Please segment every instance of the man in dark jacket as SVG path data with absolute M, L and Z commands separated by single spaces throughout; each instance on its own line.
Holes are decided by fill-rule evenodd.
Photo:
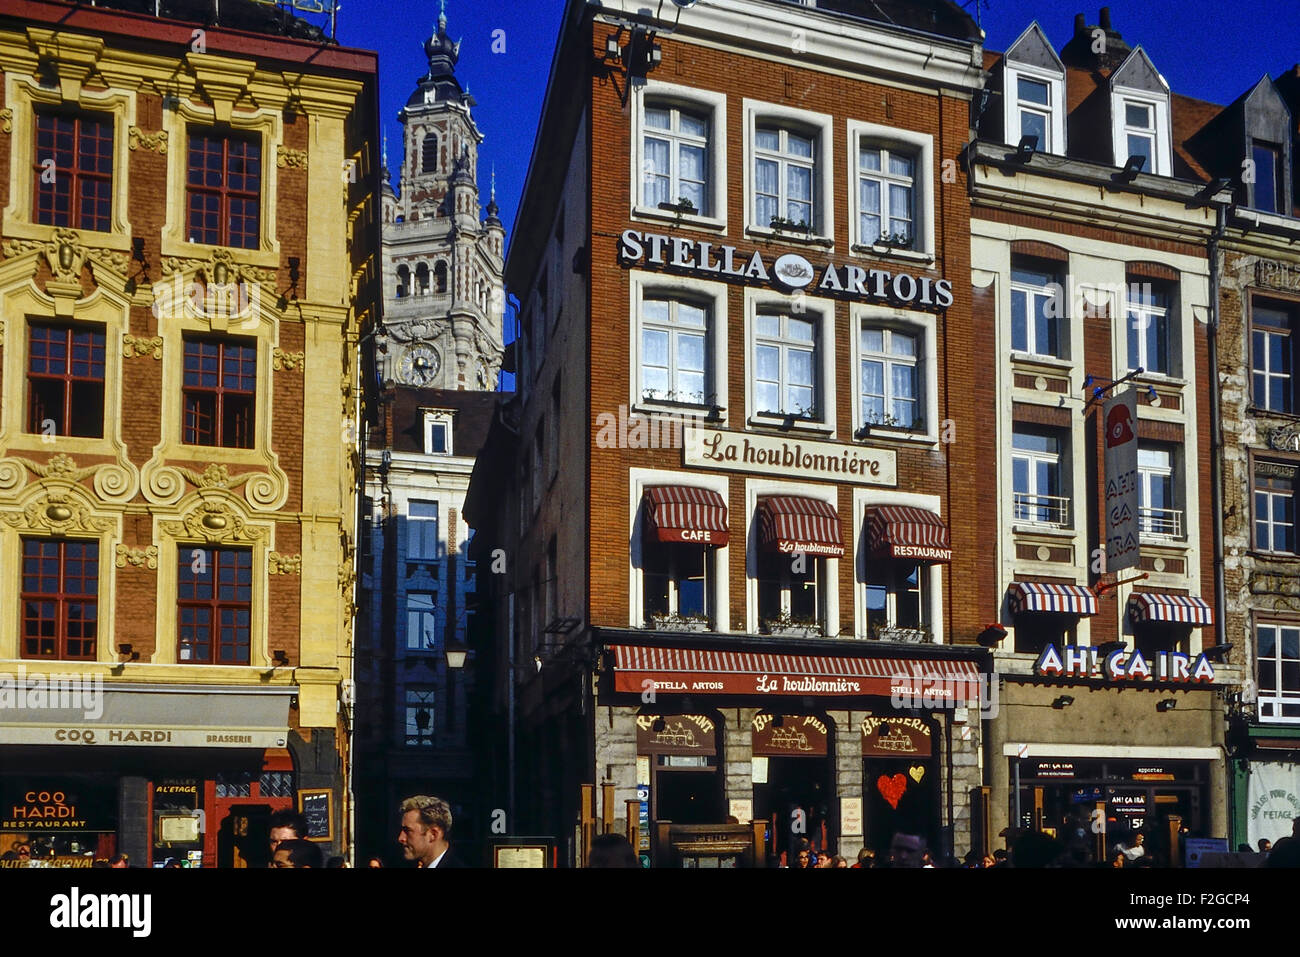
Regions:
M 452 826 L 452 817 L 449 805 L 440 798 L 418 794 L 403 801 L 400 808 L 402 816 L 398 841 L 407 860 L 414 860 L 419 868 L 462 868 L 466 866 L 452 851 L 448 839 Z

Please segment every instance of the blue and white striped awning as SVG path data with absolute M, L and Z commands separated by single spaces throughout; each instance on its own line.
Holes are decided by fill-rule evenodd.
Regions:
M 1213 625 L 1213 611 L 1207 602 L 1198 597 L 1182 595 L 1149 593 L 1132 594 L 1128 604 L 1128 614 L 1135 623 L 1155 621 L 1189 624 L 1196 626 Z
M 1013 582 L 1009 589 L 1010 611 L 1014 614 L 1029 612 L 1063 613 L 1084 616 L 1091 616 L 1097 613 L 1097 600 L 1095 594 L 1087 587 L 1070 584 L 1031 582 Z

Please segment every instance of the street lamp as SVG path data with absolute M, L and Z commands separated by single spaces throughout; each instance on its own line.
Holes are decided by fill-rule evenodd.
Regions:
M 445 650 L 446 661 L 449 668 L 458 670 L 463 668 L 467 657 L 467 649 L 463 647 L 448 645 Z

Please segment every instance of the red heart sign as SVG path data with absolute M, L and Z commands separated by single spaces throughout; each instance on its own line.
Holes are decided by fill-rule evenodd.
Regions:
M 907 781 L 906 776 L 900 773 L 892 776 L 881 775 L 876 782 L 878 791 L 895 810 L 907 787 Z

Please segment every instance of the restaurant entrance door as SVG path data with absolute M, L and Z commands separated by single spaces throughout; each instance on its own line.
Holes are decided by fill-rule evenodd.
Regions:
M 759 713 L 752 723 L 752 741 L 755 818 L 766 821 L 769 829 L 768 849 L 774 864 L 785 853 L 788 866 L 796 865 L 795 850 L 804 839 L 819 853 L 827 850 L 837 837 L 831 815 L 834 787 L 827 720 L 821 716 Z

